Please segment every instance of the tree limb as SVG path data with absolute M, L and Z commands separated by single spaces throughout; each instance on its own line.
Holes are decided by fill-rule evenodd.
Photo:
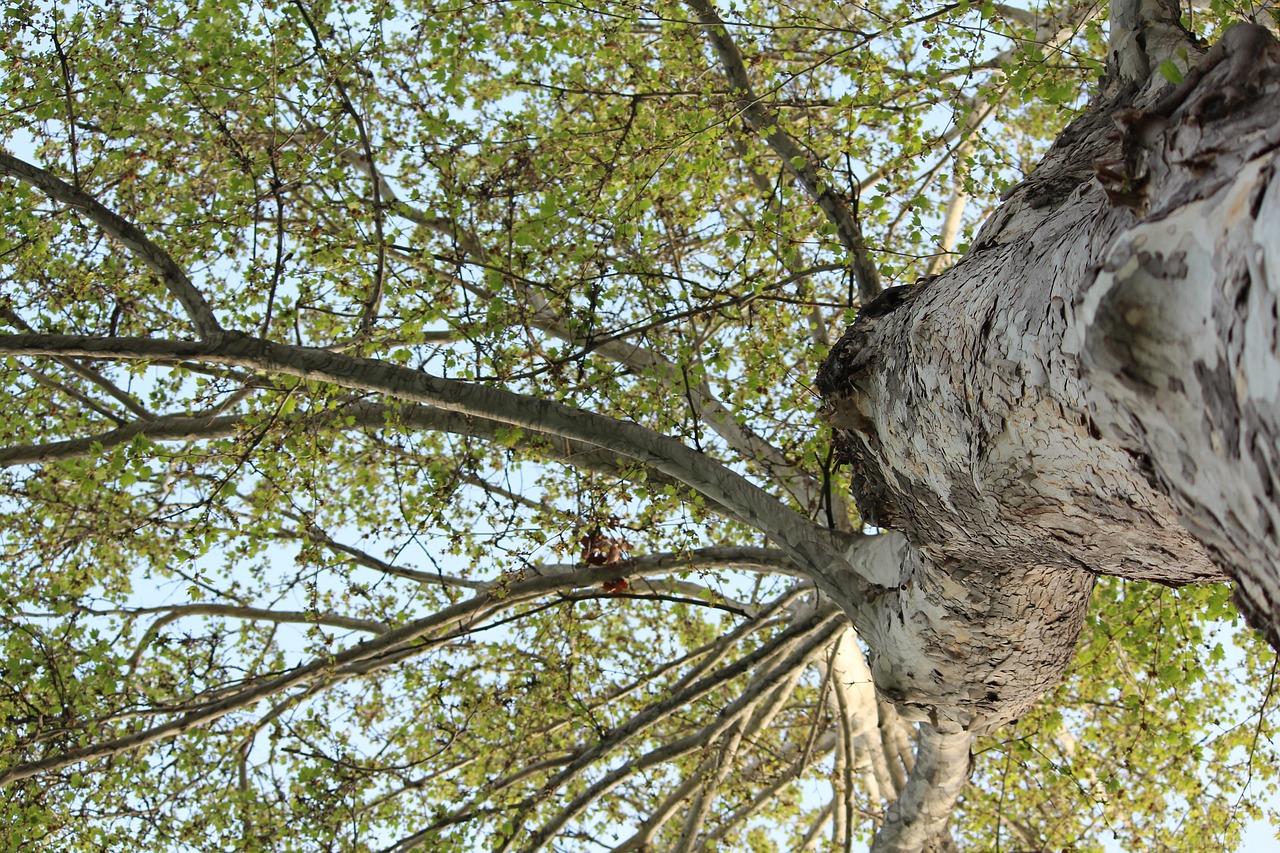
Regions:
M 141 230 L 82 191 L 38 167 L 0 150 L 0 174 L 16 178 L 41 190 L 50 198 L 82 211 L 107 234 L 121 243 L 158 276 L 169 291 L 182 305 L 200 337 L 206 339 L 216 338 L 223 330 L 203 295 L 190 280 L 185 272 L 168 253 L 149 239 Z
M 554 401 L 440 377 L 383 362 L 306 347 L 284 345 L 236 333 L 222 335 L 216 340 L 192 342 L 144 338 L 108 338 L 68 335 L 0 335 L 0 354 L 66 356 L 167 362 L 194 361 L 247 368 L 384 394 L 399 400 L 433 405 L 443 410 L 481 417 L 597 445 L 652 467 L 680 481 L 773 538 L 844 606 L 865 599 L 874 585 L 849 563 L 842 544 L 856 541 L 814 524 L 731 470 L 675 440 L 641 426 L 581 410 Z
M 919 853 L 928 842 L 943 831 L 970 772 L 970 746 L 973 736 L 965 731 L 946 733 L 940 732 L 928 723 L 921 723 L 915 765 L 902 793 L 886 813 L 884 824 L 876 835 L 871 847 L 871 853 Z
M 709 41 L 719 57 L 730 86 L 736 94 L 738 110 L 751 128 L 762 135 L 771 149 L 779 156 L 785 169 L 800 181 L 836 229 L 841 243 L 850 254 L 862 304 L 869 303 L 882 289 L 878 269 L 865 242 L 855 209 L 846 198 L 834 191 L 830 179 L 821 175 L 822 164 L 793 137 L 783 129 L 779 118 L 754 91 L 744 59 L 734 40 L 729 36 L 727 26 L 709 0 L 685 0 L 700 21 Z

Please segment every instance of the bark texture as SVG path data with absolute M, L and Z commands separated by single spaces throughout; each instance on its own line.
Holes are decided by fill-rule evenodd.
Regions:
M 1243 608 L 1261 625 L 1280 625 L 1276 490 L 1280 326 L 1277 321 L 1280 213 L 1271 185 L 1280 126 L 1275 41 L 1260 27 L 1239 25 L 1169 94 L 1156 82 L 1139 89 L 1133 62 L 1116 71 L 1114 91 L 1068 128 L 1042 163 L 983 228 L 970 254 L 945 275 L 887 291 L 867 306 L 832 352 L 818 379 L 841 456 L 854 470 L 854 494 L 865 520 L 905 534 L 902 575 L 857 623 L 870 648 L 877 687 L 907 716 L 943 732 L 986 732 L 1025 711 L 1059 676 L 1069 661 L 1096 574 L 1109 574 L 1173 584 L 1240 579 Z
M 1133 187 L 1128 200 L 1146 216 L 1113 243 L 1081 291 L 1074 319 L 1091 408 L 1103 433 L 1121 447 L 1151 459 L 1156 479 L 1173 498 L 1184 522 L 1217 563 L 1239 581 L 1237 599 L 1245 615 L 1280 649 L 1280 507 L 1276 506 L 1280 488 L 1280 323 L 1277 319 L 1280 286 L 1280 188 L 1276 181 L 1277 148 L 1280 144 L 1280 46 L 1262 26 L 1239 25 L 1228 32 L 1180 88 L 1150 111 L 1121 114 L 1122 152 L 1114 170 Z

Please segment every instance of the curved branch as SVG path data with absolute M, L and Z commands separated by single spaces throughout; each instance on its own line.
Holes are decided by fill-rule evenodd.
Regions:
M 769 727 L 791 698 L 807 666 L 807 662 L 802 662 L 781 678 L 779 683 L 761 703 L 762 707 L 753 709 L 748 720 L 736 726 L 725 738 L 724 744 L 709 757 L 711 774 L 704 781 L 693 802 L 687 810 L 685 824 L 673 853 L 683 853 L 705 849 L 707 837 L 702 830 L 718 790 L 734 766 L 735 760 L 744 740 L 750 742 L 756 734 Z M 721 829 L 727 832 L 732 826 L 722 824 Z
M 634 464 L 597 445 L 527 428 L 511 443 L 510 425 L 497 420 L 462 414 L 424 405 L 393 406 L 354 402 L 339 408 L 282 416 L 284 422 L 313 424 L 344 423 L 347 418 L 354 418 L 353 426 L 369 429 L 386 429 L 389 418 L 410 429 L 444 432 L 508 444 L 513 448 L 544 459 L 559 461 L 585 471 L 621 476 Z M 229 437 L 238 434 L 244 415 L 210 415 L 170 415 L 124 424 L 117 428 L 75 439 L 0 448 L 0 467 L 54 462 L 83 456 L 130 443 L 139 436 L 154 442 L 186 442 Z M 661 485 L 684 486 L 679 481 L 651 468 L 647 474 L 647 481 Z M 732 517 L 732 513 L 715 501 L 708 501 L 708 509 Z
M 437 643 L 409 645 L 468 620 L 473 624 L 491 615 L 547 593 L 578 584 L 595 582 L 609 575 L 587 570 L 578 578 L 557 577 L 528 579 L 510 584 L 493 584 L 466 600 L 335 653 L 322 655 L 277 676 L 253 683 L 250 687 L 198 705 L 164 723 L 117 738 L 110 738 L 40 759 L 14 765 L 0 773 L 0 786 L 79 763 L 116 754 L 180 735 L 267 698 L 315 680 L 339 680 L 375 671 L 393 665 L 411 655 L 429 652 Z
M 169 254 L 153 242 L 138 228 L 79 189 L 70 185 L 39 167 L 0 150 L 0 173 L 36 187 L 50 198 L 82 211 L 107 234 L 121 243 L 158 276 L 172 295 L 180 302 L 200 337 L 207 339 L 216 338 L 223 330 L 204 297 L 189 279 L 185 272 Z
M 875 588 L 848 560 L 844 548 L 856 539 L 826 530 L 793 511 L 737 473 L 680 442 L 640 426 L 554 402 L 501 389 L 441 378 L 405 367 L 314 348 L 284 345 L 238 333 L 227 333 L 215 340 L 192 342 L 144 338 L 109 338 L 67 335 L 0 335 L 0 354 L 80 357 L 167 362 L 192 361 L 242 367 L 380 393 L 402 401 L 428 404 L 447 411 L 494 420 L 591 444 L 636 460 L 684 483 L 773 539 L 851 613 Z

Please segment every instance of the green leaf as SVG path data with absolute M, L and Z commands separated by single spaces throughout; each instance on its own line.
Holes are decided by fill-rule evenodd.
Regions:
M 1181 68 L 1170 58 L 1163 61 L 1158 67 L 1160 74 L 1167 80 L 1175 85 L 1181 83 L 1184 78 L 1184 74 Z

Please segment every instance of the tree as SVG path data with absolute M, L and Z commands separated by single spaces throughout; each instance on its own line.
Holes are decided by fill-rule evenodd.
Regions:
M 1240 580 L 1245 612 L 1274 639 L 1275 275 L 1269 164 L 1275 136 L 1275 43 L 1258 27 L 1233 28 L 1206 56 L 1165 4 L 1099 8 L 873 4 L 718 7 L 704 0 L 586 9 L 542 3 L 326 5 L 297 1 L 237 6 L 189 3 L 9 9 L 5 29 L 4 263 L 4 676 L 0 699 L 7 842 L 63 850 L 851 849 L 860 838 L 877 850 L 1100 848 L 1106 829 L 1134 850 L 1231 848 L 1258 782 L 1276 777 L 1266 717 L 1275 657 L 1248 634 L 1230 651 L 1227 578 Z M 1232 10 L 1194 15 L 1203 34 L 1222 34 Z M 960 238 L 995 208 L 969 247 Z

